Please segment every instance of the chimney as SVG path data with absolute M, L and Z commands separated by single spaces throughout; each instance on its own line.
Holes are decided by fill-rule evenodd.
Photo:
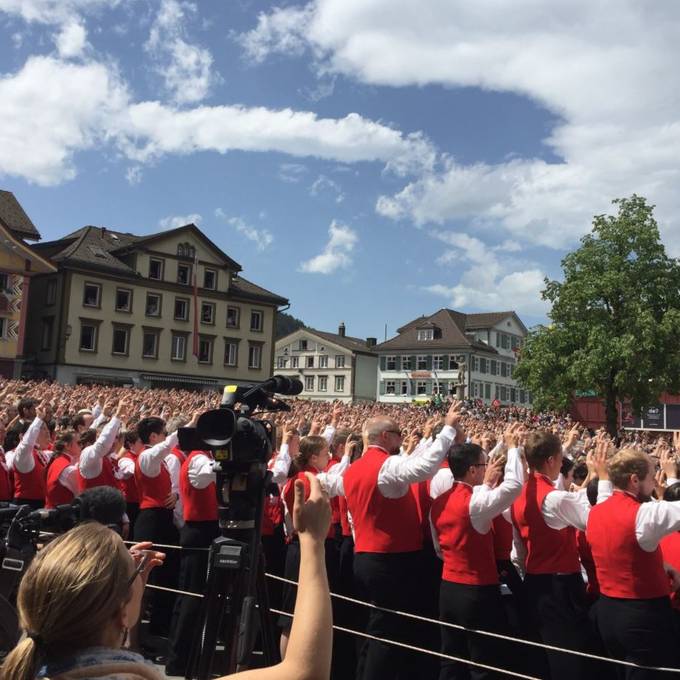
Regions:
M 338 335 L 342 337 L 345 337 L 346 333 L 346 328 L 344 322 L 341 322 L 338 329 Z
M 366 343 L 367 347 L 372 348 L 376 346 L 377 344 L 377 338 L 373 337 L 369 337 L 367 338 L 366 339 Z

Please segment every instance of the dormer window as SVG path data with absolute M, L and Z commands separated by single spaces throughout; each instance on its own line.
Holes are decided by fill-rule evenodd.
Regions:
M 431 328 L 426 329 L 417 329 L 417 341 L 429 341 L 434 339 L 434 330 L 435 329 Z
M 177 249 L 177 253 L 178 257 L 184 257 L 195 258 L 195 247 L 189 243 L 185 243 L 178 244 Z

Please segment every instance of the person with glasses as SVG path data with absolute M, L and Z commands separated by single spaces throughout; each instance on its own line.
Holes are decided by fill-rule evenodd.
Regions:
M 355 540 L 354 572 L 357 588 L 363 598 L 381 607 L 414 612 L 421 611 L 424 595 L 424 583 L 421 577 L 423 560 L 423 533 L 420 515 L 412 485 L 431 478 L 435 474 L 454 440 L 464 436 L 455 429 L 461 417 L 461 402 L 454 402 L 448 412 L 441 432 L 428 448 L 417 455 L 400 456 L 402 436 L 398 423 L 388 417 L 372 417 L 363 426 L 364 453 L 345 473 L 343 484 L 348 509 L 353 521 Z M 401 649 L 386 645 L 376 640 L 366 640 L 360 655 L 357 677 L 361 680 L 396 679 L 422 671 L 422 658 Z M 399 617 L 376 609 L 371 609 L 366 631 L 371 636 L 413 643 L 418 631 L 405 639 L 405 629 Z
M 150 571 L 163 562 L 164 554 L 155 552 L 149 543 L 138 544 L 129 551 L 116 533 L 96 522 L 79 526 L 56 539 L 37 554 L 21 582 L 17 602 L 23 637 L 6 658 L 0 672 L 2 680 L 162 680 L 166 677 L 140 655 L 125 648 L 128 632 L 139 620 L 145 584 Z M 311 490 L 308 501 L 304 501 L 304 484 L 297 482 L 293 522 L 300 536 L 302 558 L 292 632 L 286 659 L 276 666 L 233 674 L 232 680 L 323 680 L 329 678 L 332 642 L 332 627 L 330 598 L 324 563 L 324 540 L 330 524 L 330 508 L 327 495 L 313 475 L 307 475 Z
M 442 620 L 467 627 L 508 634 L 509 629 L 501 594 L 494 550 L 493 520 L 509 508 L 523 488 L 523 465 L 516 436 L 517 427 L 511 427 L 508 434 L 509 448 L 506 465 L 502 457 L 488 464 L 486 454 L 478 444 L 468 443 L 452 447 L 448 454 L 448 476 L 441 471 L 431 485 L 430 493 L 434 500 L 429 514 L 435 546 L 443 561 L 438 612 Z M 442 626 L 442 653 L 483 663 L 493 662 L 494 666 L 507 668 L 510 658 L 505 647 L 494 638 L 476 635 Z M 460 663 L 443 660 L 439 680 L 461 677 L 465 670 Z M 495 677 L 486 670 L 470 665 L 469 676 L 472 680 Z

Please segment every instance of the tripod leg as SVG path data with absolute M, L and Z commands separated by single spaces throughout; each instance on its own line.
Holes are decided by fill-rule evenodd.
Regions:
M 270 606 L 265 574 L 264 567 L 264 558 L 261 553 L 258 565 L 258 569 L 256 585 L 256 593 L 260 616 L 260 625 L 264 658 L 268 666 L 273 665 L 281 661 L 279 650 L 276 640 L 276 636 L 270 610 Z

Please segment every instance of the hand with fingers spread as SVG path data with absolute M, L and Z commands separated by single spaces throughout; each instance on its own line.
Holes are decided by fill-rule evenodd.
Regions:
M 492 488 L 496 487 L 500 481 L 502 477 L 505 465 L 505 457 L 501 456 L 491 463 L 487 464 L 487 466 L 484 478 L 483 484 Z
M 657 448 L 660 464 L 660 468 L 667 478 L 677 478 L 677 469 L 675 456 L 665 443 L 663 445 Z

